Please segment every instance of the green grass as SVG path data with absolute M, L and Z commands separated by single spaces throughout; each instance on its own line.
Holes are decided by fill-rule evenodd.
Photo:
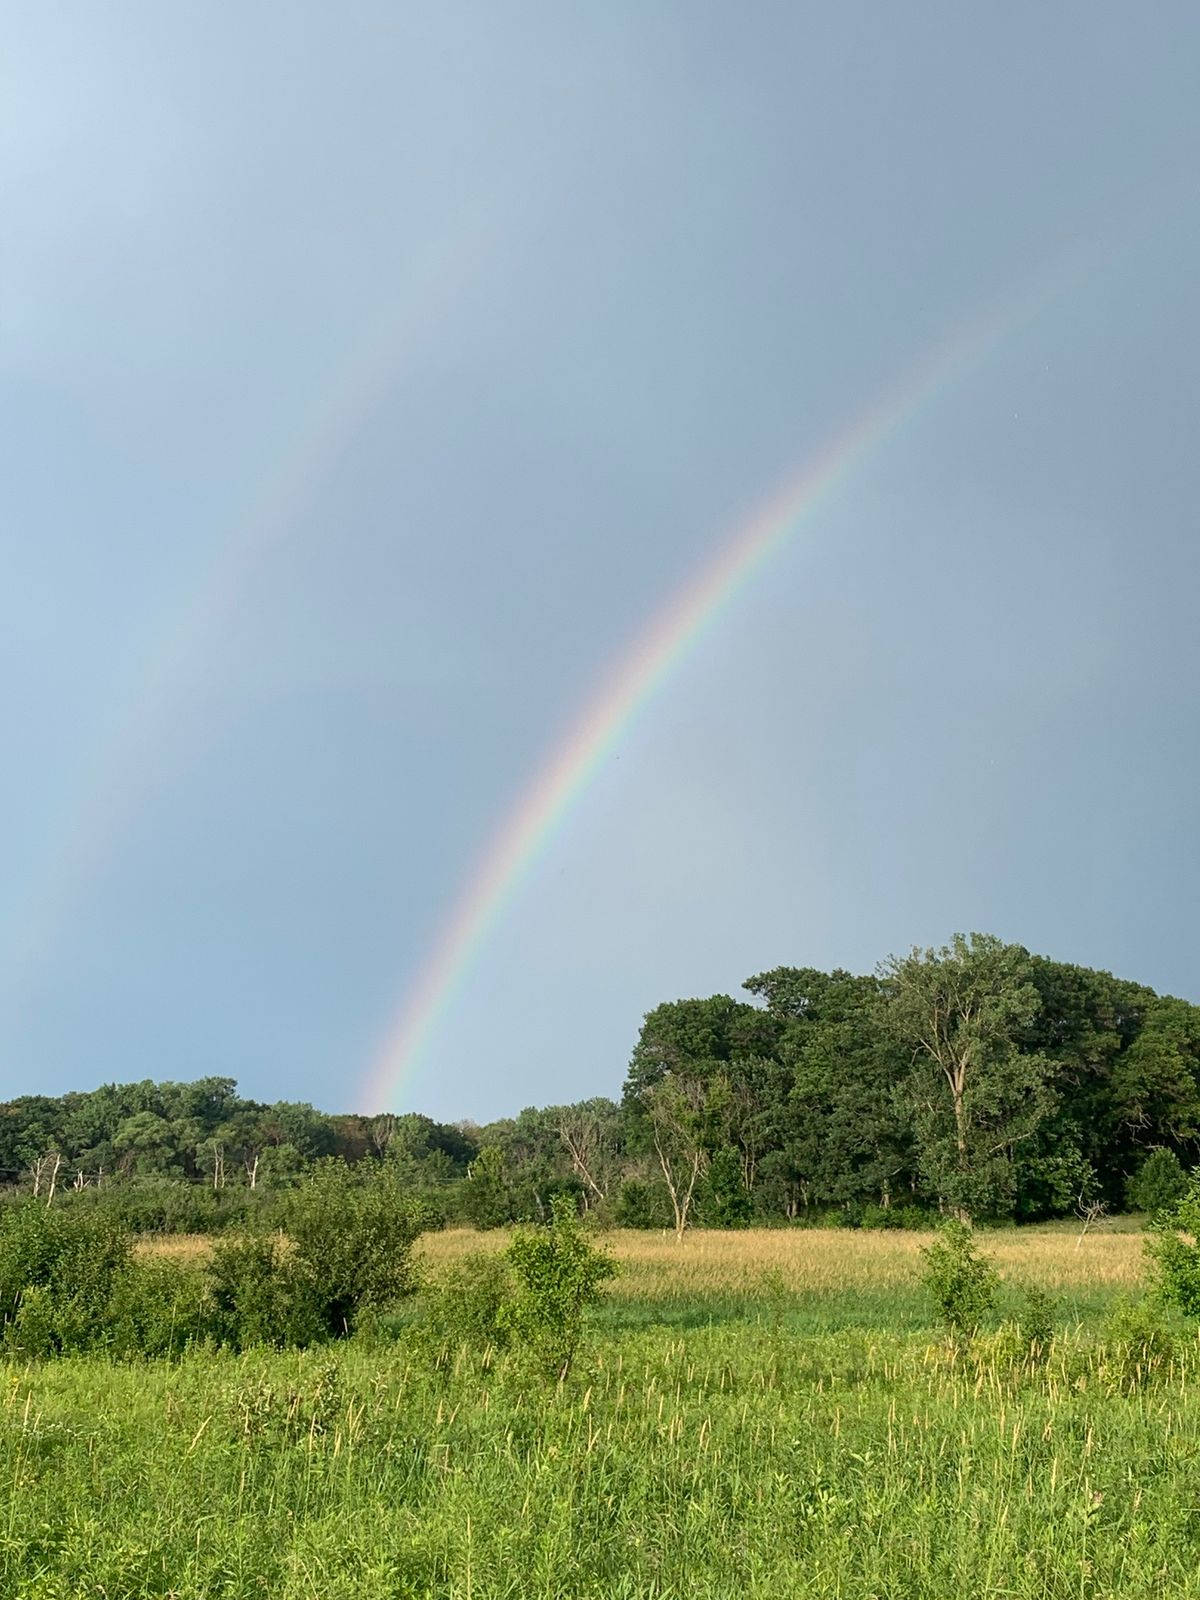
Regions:
M 1015 1242 L 1063 1292 L 1061 1331 L 1045 1366 L 1027 1365 L 1012 1334 L 994 1331 L 956 1352 L 931 1328 L 918 1285 L 904 1266 L 805 1286 L 743 1256 L 721 1276 L 695 1252 L 658 1294 L 633 1273 L 598 1312 L 581 1366 L 558 1391 L 535 1382 L 515 1354 L 492 1362 L 461 1352 L 441 1365 L 420 1357 L 404 1329 L 392 1344 L 237 1357 L 198 1351 L 179 1364 L 117 1365 L 94 1359 L 0 1368 L 0 1596 L 5 1600 L 212 1600 L 267 1595 L 276 1600 L 396 1600 L 400 1597 L 647 1600 L 806 1596 L 854 1600 L 1200 1596 L 1200 1339 L 1179 1327 L 1173 1359 L 1149 1373 L 1102 1332 L 1105 1310 L 1125 1281 L 1082 1253 L 1060 1256 Z M 879 1251 L 848 1236 L 843 1250 Z M 1017 1303 L 1015 1267 L 1005 1291 Z

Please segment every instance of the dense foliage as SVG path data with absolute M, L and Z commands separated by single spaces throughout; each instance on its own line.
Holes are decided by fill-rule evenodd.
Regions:
M 102 1209 L 131 1231 L 214 1232 L 245 1226 L 322 1160 L 385 1168 L 399 1187 L 421 1198 L 430 1218 L 495 1228 L 516 1221 L 548 1222 L 557 1194 L 619 1226 L 665 1228 L 793 1221 L 875 1226 L 925 1225 L 937 1213 L 976 1219 L 1032 1220 L 1094 1207 L 1158 1209 L 1174 1200 L 1200 1155 L 1200 1007 L 1105 973 L 1050 960 L 975 934 L 887 961 L 871 976 L 781 967 L 747 980 L 748 1000 L 721 995 L 665 1003 L 646 1015 L 618 1103 L 604 1098 L 523 1112 L 485 1126 L 440 1124 L 420 1115 L 325 1115 L 308 1105 L 246 1101 L 226 1077 L 181 1084 L 145 1082 L 58 1097 L 26 1096 L 0 1106 L 0 1172 L 11 1193 Z

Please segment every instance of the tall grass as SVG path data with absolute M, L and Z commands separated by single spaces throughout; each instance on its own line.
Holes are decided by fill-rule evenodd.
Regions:
M 569 1382 L 539 1380 L 521 1352 L 436 1348 L 398 1324 L 395 1337 L 295 1353 L 194 1351 L 179 1361 L 124 1364 L 96 1356 L 0 1367 L 0 1598 L 19 1600 L 397 1600 L 417 1596 L 456 1600 L 718 1600 L 806 1596 L 847 1600 L 1091 1600 L 1200 1595 L 1200 1339 L 1183 1325 L 1153 1332 L 1136 1308 L 1111 1321 L 1107 1312 L 1140 1283 L 1140 1240 L 1133 1234 L 1034 1229 L 985 1235 L 1015 1310 L 1022 1286 L 1039 1285 L 1056 1296 L 1056 1330 L 1048 1352 L 1011 1324 L 953 1344 L 934 1329 L 919 1282 L 920 1235 L 791 1232 L 691 1235 L 685 1242 L 620 1232 L 605 1240 L 622 1265 Z M 420 1244 L 425 1271 L 435 1280 L 469 1251 L 503 1247 L 503 1234 L 432 1234 Z
M 1200 1343 L 1185 1341 L 1157 1372 L 1140 1372 L 1127 1353 L 1085 1334 L 1060 1337 L 1045 1367 L 1025 1366 L 999 1336 L 964 1355 L 933 1339 L 855 1334 L 796 1339 L 777 1328 L 742 1326 L 675 1334 L 664 1329 L 599 1337 L 577 1379 L 557 1389 L 532 1383 L 519 1360 L 460 1356 L 442 1368 L 413 1360 L 401 1347 L 250 1356 L 196 1355 L 175 1366 L 125 1367 L 73 1360 L 4 1372 L 0 1426 L 0 1593 L 39 1600 L 317 1596 L 349 1600 L 421 1595 L 465 1599 L 635 1596 L 671 1600 L 734 1596 L 1061 1597 L 1200 1595 L 1200 1524 L 1195 1509 L 1200 1440 Z

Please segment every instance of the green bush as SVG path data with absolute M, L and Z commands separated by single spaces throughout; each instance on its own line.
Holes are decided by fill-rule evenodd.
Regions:
M 501 1318 L 547 1375 L 564 1379 L 579 1347 L 585 1309 L 598 1297 L 600 1285 L 617 1273 L 616 1262 L 588 1242 L 571 1201 L 562 1195 L 553 1201 L 553 1220 L 548 1226 L 518 1230 L 505 1253 L 516 1281 L 516 1293 L 502 1309 Z
M 1170 1364 L 1175 1348 L 1174 1336 L 1164 1322 L 1159 1308 L 1147 1299 L 1136 1301 L 1124 1299 L 1117 1302 L 1106 1322 L 1104 1333 L 1104 1366 L 1117 1377 L 1123 1387 L 1138 1387 Z
M 891 1213 L 896 1227 L 911 1231 L 930 1231 L 937 1228 L 941 1220 L 936 1212 L 916 1203 L 900 1206 L 892 1206 Z
M 1053 1298 L 1038 1286 L 1028 1286 L 1024 1291 L 1017 1324 L 1025 1348 L 1027 1359 L 1033 1362 L 1043 1362 L 1049 1354 L 1053 1340 L 1056 1308 Z
M 260 1234 L 223 1239 L 216 1246 L 207 1268 L 213 1334 L 219 1342 L 240 1350 L 256 1346 L 305 1347 L 320 1340 L 328 1332 L 322 1324 L 318 1304 L 285 1241 L 277 1235 Z
M 702 1227 L 735 1228 L 748 1226 L 753 1218 L 753 1209 L 750 1195 L 746 1189 L 741 1159 L 737 1149 L 725 1145 L 713 1154 L 698 1199 L 698 1215 Z
M 859 1222 L 861 1228 L 869 1230 L 882 1230 L 897 1229 L 903 1226 L 897 1208 L 885 1207 L 875 1204 L 867 1204 L 862 1207 Z
M 426 1207 L 404 1190 L 401 1176 L 388 1166 L 372 1163 L 356 1171 L 336 1159 L 319 1162 L 300 1186 L 289 1192 L 277 1215 L 283 1227 L 279 1234 L 251 1233 L 221 1240 L 207 1269 L 215 1337 L 238 1349 L 264 1345 L 300 1347 L 349 1336 L 417 1288 L 411 1256 L 414 1239 L 436 1220 Z
M 200 1270 L 165 1260 L 133 1260 L 115 1282 L 109 1308 L 109 1349 L 121 1359 L 178 1357 L 190 1348 L 211 1338 L 214 1334 L 212 1310 L 204 1275 Z
M 1200 1175 L 1193 1175 L 1185 1193 L 1167 1210 L 1159 1214 L 1144 1241 L 1144 1249 L 1157 1275 L 1157 1291 L 1160 1298 L 1190 1317 L 1200 1316 Z
M 1137 1172 L 1126 1184 L 1127 1201 L 1131 1208 L 1154 1216 L 1168 1210 L 1184 1197 L 1188 1188 L 1188 1178 L 1175 1153 L 1165 1148 L 1156 1148 L 1147 1157 Z
M 990 1260 L 977 1254 L 972 1229 L 953 1219 L 943 1226 L 938 1240 L 920 1252 L 927 1267 L 922 1281 L 932 1300 L 939 1319 L 953 1334 L 969 1336 L 977 1331 L 982 1322 L 995 1306 L 999 1283 L 998 1273 Z
M 307 1180 L 290 1194 L 283 1220 L 291 1247 L 289 1265 L 296 1273 L 299 1289 L 312 1303 L 323 1331 L 331 1338 L 347 1337 L 365 1313 L 379 1313 L 415 1291 L 417 1282 L 412 1260 L 412 1247 L 419 1234 L 430 1227 L 433 1218 L 423 1203 L 406 1192 L 398 1178 L 383 1165 L 361 1176 L 336 1159 L 319 1162 Z
M 658 1230 L 673 1226 L 670 1200 L 665 1185 L 638 1178 L 630 1178 L 623 1181 L 618 1188 L 613 1205 L 613 1219 L 617 1227 L 640 1230 Z
M 46 1355 L 92 1349 L 108 1341 L 111 1303 L 116 1285 L 129 1268 L 133 1241 L 104 1216 L 73 1216 L 35 1200 L 0 1212 L 0 1329 L 6 1344 L 28 1355 Z
M 464 1220 L 481 1231 L 505 1226 L 512 1219 L 512 1198 L 510 1194 L 503 1153 L 497 1146 L 489 1145 L 482 1148 L 471 1164 L 468 1177 L 460 1193 L 460 1204 Z
M 438 1355 L 465 1347 L 479 1353 L 507 1348 L 513 1329 L 510 1309 L 517 1287 L 512 1268 L 504 1256 L 488 1252 L 476 1252 L 456 1263 L 439 1283 L 426 1293 L 419 1327 L 421 1343 Z
M 77 1192 L 70 1189 L 60 1192 L 54 1206 L 72 1214 L 89 1213 L 106 1215 L 116 1225 L 133 1234 L 217 1234 L 233 1228 L 244 1228 L 270 1208 L 276 1198 L 266 1191 L 231 1186 L 220 1190 L 168 1176 L 110 1180 L 102 1188 L 90 1187 Z

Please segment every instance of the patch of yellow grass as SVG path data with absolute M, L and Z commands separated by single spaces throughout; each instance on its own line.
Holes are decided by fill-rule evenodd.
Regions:
M 211 1255 L 214 1240 L 209 1236 L 199 1235 L 151 1235 L 139 1239 L 135 1245 L 135 1254 L 142 1257 L 168 1258 L 175 1261 L 198 1264 L 208 1260 Z
M 761 1290 L 765 1276 L 774 1274 L 788 1291 L 830 1293 L 912 1287 L 922 1270 L 919 1252 L 932 1235 L 898 1231 L 780 1230 L 692 1231 L 679 1244 L 671 1233 L 618 1230 L 602 1235 L 602 1242 L 622 1266 L 616 1291 L 624 1298 L 658 1299 Z M 1077 1232 L 1055 1227 L 1028 1227 L 982 1233 L 979 1244 L 1005 1275 L 1058 1292 L 1079 1289 L 1133 1290 L 1142 1279 L 1141 1234 L 1104 1228 L 1080 1240 Z M 417 1252 L 434 1272 L 472 1252 L 500 1250 L 508 1240 L 508 1233 L 452 1229 L 422 1237 Z
M 672 1233 L 614 1230 L 599 1238 L 621 1265 L 615 1292 L 625 1299 L 655 1300 L 733 1293 L 760 1294 L 769 1274 L 787 1291 L 812 1293 L 879 1292 L 914 1286 L 922 1270 L 919 1254 L 932 1235 L 898 1231 L 765 1229 L 740 1231 L 694 1230 L 679 1244 Z M 1075 1290 L 1134 1291 L 1143 1280 L 1141 1233 L 1106 1226 L 1080 1240 L 1077 1230 L 1052 1226 L 987 1231 L 978 1236 L 982 1251 L 994 1259 L 1002 1274 L 1058 1294 Z M 421 1236 L 415 1254 L 436 1277 L 440 1270 L 472 1253 L 501 1251 L 511 1236 L 506 1229 L 485 1232 L 456 1228 Z M 211 1255 L 212 1239 L 200 1236 L 161 1236 L 141 1240 L 137 1252 L 199 1265 Z

